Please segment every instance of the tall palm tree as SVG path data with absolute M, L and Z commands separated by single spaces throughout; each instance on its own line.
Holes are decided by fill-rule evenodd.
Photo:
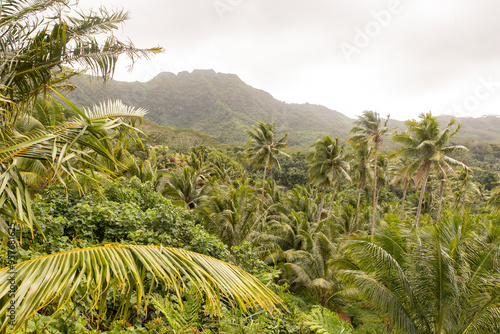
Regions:
M 480 190 L 473 180 L 473 171 L 470 169 L 462 169 L 457 175 L 455 182 L 454 190 L 456 195 L 456 199 L 455 206 L 457 209 L 461 208 L 462 213 L 465 208 L 466 201 L 474 194 L 477 194 Z
M 372 237 L 374 233 L 377 203 L 377 173 L 378 153 L 383 144 L 383 136 L 389 132 L 389 128 L 387 126 L 389 119 L 389 114 L 383 124 L 382 120 L 377 112 L 369 111 L 365 111 L 362 116 L 359 116 L 357 121 L 355 121 L 356 126 L 352 128 L 350 132 L 354 134 L 349 140 L 353 143 L 365 142 L 372 143 L 373 147 L 374 163 L 374 172 L 373 199 L 372 227 L 371 231 Z
M 440 173 L 438 174 L 437 175 L 437 180 L 436 180 L 439 184 L 439 198 L 438 211 L 436 220 L 439 221 L 441 217 L 443 198 L 445 194 L 445 188 L 447 184 L 449 181 L 447 175 Z
M 324 201 L 325 194 L 328 188 L 334 187 L 334 193 L 332 197 L 332 201 L 339 184 L 344 180 L 351 181 L 351 179 L 347 172 L 350 167 L 343 153 L 343 146 L 338 143 L 339 138 L 337 137 L 333 141 L 327 134 L 312 145 L 316 149 L 306 157 L 309 164 L 308 175 L 312 183 L 319 188 L 323 189 L 320 206 L 318 214 L 317 223 L 319 224 L 321 217 Z
M 391 184 L 397 187 L 402 186 L 403 188 L 403 196 L 401 206 L 401 218 L 404 215 L 405 201 L 408 189 L 414 184 L 413 175 L 411 171 L 409 162 L 406 160 L 400 159 L 396 165 L 393 169 L 394 174 L 392 179 Z
M 283 156 L 289 156 L 281 150 L 287 146 L 286 140 L 288 133 L 283 137 L 277 140 L 276 137 L 275 123 L 268 123 L 258 122 L 256 126 L 252 126 L 252 130 L 247 130 L 246 133 L 250 136 L 250 140 L 245 145 L 249 147 L 245 150 L 246 156 L 252 163 L 254 167 L 264 166 L 264 171 L 263 175 L 261 199 L 261 204 L 264 204 L 264 190 L 267 169 L 272 167 L 276 164 L 281 171 L 278 157 Z
M 406 121 L 407 131 L 393 136 L 393 140 L 397 143 L 403 145 L 403 148 L 399 149 L 398 154 L 401 158 L 411 160 L 410 169 L 412 173 L 416 173 L 416 183 L 422 182 L 417 212 L 414 224 L 416 227 L 419 221 L 423 198 L 431 169 L 433 168 L 439 173 L 444 175 L 455 174 L 452 166 L 457 166 L 465 169 L 469 169 L 465 164 L 450 157 L 448 155 L 457 152 L 467 150 L 464 146 L 450 145 L 452 146 L 446 146 L 453 136 L 455 136 L 461 129 L 460 123 L 454 131 L 450 128 L 457 122 L 453 117 L 444 130 L 440 130 L 438 120 L 430 113 L 420 115 L 421 121 Z
M 427 226 L 414 230 L 405 227 L 398 221 L 382 223 L 374 238 L 354 237 L 345 242 L 343 249 L 347 257 L 340 263 L 346 269 L 343 273 L 344 280 L 355 287 L 364 299 L 390 320 L 390 324 L 403 333 L 450 333 L 454 334 L 475 333 L 497 333 L 500 329 L 500 285 L 498 280 L 500 243 L 498 227 L 486 222 L 479 222 L 471 216 L 458 214 L 447 214 L 433 226 Z
M 371 163 L 370 158 L 371 154 L 371 150 L 367 142 L 360 142 L 362 143 L 355 144 L 353 148 L 354 153 L 351 153 L 351 162 L 353 174 L 353 178 L 358 185 L 358 195 L 356 208 L 356 212 L 359 213 L 361 197 L 362 190 L 365 188 L 366 184 L 370 182 L 373 177 L 373 172 L 371 169 Z

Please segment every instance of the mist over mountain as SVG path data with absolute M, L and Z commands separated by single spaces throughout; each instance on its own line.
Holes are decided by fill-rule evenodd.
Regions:
M 237 75 L 220 73 L 210 70 L 194 70 L 193 72 L 161 73 L 148 82 L 123 82 L 112 80 L 104 85 L 97 80 L 85 75 L 73 81 L 79 87 L 70 94 L 70 100 L 80 106 L 89 106 L 107 99 L 120 99 L 126 104 L 147 109 L 149 113 L 145 117 L 161 125 L 181 129 L 194 130 L 208 135 L 221 143 L 242 144 L 248 139 L 245 131 L 258 121 L 275 122 L 279 134 L 289 133 L 288 141 L 290 146 L 308 146 L 323 135 L 337 136 L 346 141 L 354 120 L 338 112 L 320 105 L 308 104 L 289 104 L 278 100 L 268 93 L 245 84 Z M 500 143 L 500 118 L 496 116 L 484 116 L 479 118 L 459 118 L 458 121 L 463 123 L 462 129 L 459 135 L 463 137 L 472 137 Z M 390 127 L 398 127 L 399 132 L 406 129 L 401 121 L 390 121 Z M 438 116 L 441 123 L 446 124 L 451 116 Z M 384 117 L 383 111 L 378 111 Z

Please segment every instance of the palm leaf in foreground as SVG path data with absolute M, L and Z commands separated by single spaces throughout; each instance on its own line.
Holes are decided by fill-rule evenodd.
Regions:
M 284 306 L 281 299 L 254 277 L 241 269 L 216 259 L 196 253 L 183 250 L 158 246 L 137 246 L 120 244 L 74 250 L 49 255 L 20 263 L 14 266 L 14 270 L 8 267 L 0 269 L 0 298 L 2 306 L 0 310 L 0 332 L 10 329 L 9 307 L 13 299 L 16 309 L 14 331 L 18 329 L 32 316 L 43 307 L 55 303 L 59 310 L 65 305 L 72 303 L 77 299 L 84 300 L 83 296 L 77 296 L 77 288 L 84 286 L 86 295 L 91 297 L 93 302 L 91 308 L 97 307 L 99 312 L 98 322 L 104 317 L 106 310 L 106 297 L 111 294 L 119 293 L 130 296 L 133 287 L 137 295 L 137 312 L 139 312 L 144 297 L 144 279 L 147 272 L 153 275 L 153 283 L 162 283 L 165 287 L 170 288 L 180 297 L 181 293 L 192 289 L 187 287 L 189 283 L 197 290 L 205 296 L 206 313 L 219 314 L 220 295 L 227 297 L 234 306 L 238 306 L 244 310 L 260 307 L 270 312 L 277 310 L 277 305 Z M 18 283 L 15 299 L 9 294 L 11 273 L 15 271 L 15 279 Z M 125 319 L 129 300 L 124 300 L 120 306 L 120 316 Z

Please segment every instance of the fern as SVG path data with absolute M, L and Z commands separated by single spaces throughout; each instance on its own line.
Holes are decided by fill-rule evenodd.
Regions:
M 351 325 L 341 320 L 337 314 L 327 309 L 321 307 L 317 307 L 312 310 L 311 314 L 307 316 L 307 320 L 309 320 L 304 323 L 312 330 L 317 334 L 348 334 L 353 333 L 353 329 Z
M 199 316 L 202 305 L 200 296 L 196 293 L 188 293 L 185 298 L 186 300 L 181 303 L 172 302 L 168 297 L 163 297 L 158 294 L 153 294 L 151 298 L 152 303 L 161 314 L 165 317 L 166 321 L 174 333 L 190 333 L 190 330 L 199 326 L 200 322 Z

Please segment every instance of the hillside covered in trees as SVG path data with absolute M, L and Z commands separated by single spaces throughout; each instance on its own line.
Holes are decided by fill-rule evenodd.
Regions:
M 181 129 L 190 129 L 209 135 L 221 143 L 232 144 L 243 144 L 246 140 L 244 130 L 258 121 L 276 122 L 280 134 L 289 133 L 288 142 L 291 147 L 308 147 L 323 135 L 337 136 L 346 141 L 354 120 L 338 112 L 319 105 L 307 104 L 289 104 L 276 100 L 268 93 L 247 85 L 234 74 L 217 73 L 212 70 L 196 70 L 192 72 L 170 73 L 161 73 L 148 82 L 123 82 L 111 80 L 104 87 L 98 79 L 90 80 L 87 75 L 73 81 L 78 88 L 69 95 L 72 101 L 78 105 L 90 107 L 108 99 L 120 99 L 128 105 L 145 108 L 150 112 L 145 117 L 161 125 Z M 461 137 L 477 138 L 500 144 L 500 119 L 496 116 L 485 116 L 478 118 L 457 118 L 462 124 Z M 389 124 L 391 128 L 405 129 L 402 121 L 391 120 Z M 447 123 L 451 116 L 438 116 L 440 123 Z
M 89 106 L 107 99 L 121 99 L 128 105 L 145 107 L 149 112 L 146 118 L 153 120 L 156 124 L 182 129 L 192 129 L 211 136 L 222 143 L 241 144 L 246 141 L 245 129 L 258 121 L 270 122 L 275 121 L 278 126 L 278 134 L 288 132 L 290 145 L 295 146 L 309 145 L 324 134 L 336 134 L 346 139 L 352 120 L 342 114 L 322 106 L 309 104 L 288 104 L 274 99 L 270 94 L 247 85 L 235 75 L 218 73 L 211 70 L 196 70 L 191 73 L 183 72 L 176 75 L 172 73 L 162 73 L 146 83 L 132 83 L 111 81 L 103 87 L 98 81 L 90 82 L 86 76 L 74 82 L 78 88 L 68 96 L 78 105 Z

